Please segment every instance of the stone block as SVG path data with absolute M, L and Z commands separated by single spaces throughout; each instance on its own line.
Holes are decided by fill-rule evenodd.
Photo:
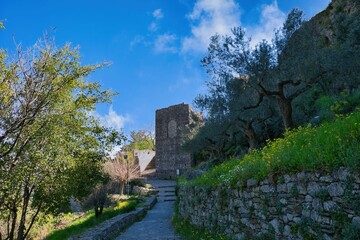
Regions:
M 248 179 L 247 182 L 247 186 L 248 188 L 253 187 L 257 185 L 258 181 L 254 179 Z
M 324 209 L 324 210 L 328 211 L 332 211 L 337 209 L 338 207 L 338 205 L 333 201 L 326 201 L 323 203 Z
M 319 183 L 315 182 L 310 182 L 309 184 L 308 182 L 307 190 L 308 194 L 312 195 L 310 196 L 315 196 L 317 192 L 318 193 L 321 189 L 321 187 Z
M 331 183 L 328 188 L 329 195 L 332 197 L 335 197 L 342 196 L 344 192 L 344 188 L 343 184 L 342 184 L 338 182 L 334 183 Z
M 286 184 L 278 184 L 277 187 L 277 192 L 286 192 L 287 186 Z
M 326 176 L 322 176 L 318 179 L 322 182 L 327 183 L 334 182 L 334 179 L 329 175 L 324 175 Z

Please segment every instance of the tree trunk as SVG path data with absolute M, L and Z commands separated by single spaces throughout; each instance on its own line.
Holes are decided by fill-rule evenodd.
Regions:
M 119 181 L 119 187 L 120 185 L 119 190 L 119 194 L 122 195 L 124 194 L 125 182 L 123 181 Z
M 100 214 L 98 206 L 94 206 L 95 217 L 97 218 L 102 214 Z
M 25 225 L 26 219 L 27 210 L 30 198 L 30 192 L 28 187 L 27 184 L 24 186 L 23 203 L 22 208 L 20 221 L 18 229 L 17 240 L 24 240 Z
M 17 208 L 15 207 L 11 209 L 11 216 L 12 214 L 11 221 L 12 221 L 9 234 L 8 238 L 9 240 L 13 240 L 14 239 L 14 235 L 16 226 L 17 216 Z
M 245 134 L 247 138 L 249 145 L 249 151 L 253 149 L 257 148 L 258 144 L 257 137 L 255 131 L 252 126 L 251 123 L 244 131 Z
M 95 217 L 97 218 L 100 217 L 101 213 L 102 215 L 103 209 L 103 205 L 98 206 L 97 204 L 96 206 L 94 206 Z
M 293 128 L 292 113 L 292 109 L 291 100 L 287 99 L 283 99 L 279 101 L 280 110 L 282 117 L 283 123 L 285 130 L 291 129 Z
M 30 230 L 32 227 L 41 209 L 42 202 L 41 204 L 41 201 L 36 212 L 32 218 L 29 225 L 28 226 L 27 230 L 24 235 L 24 239 L 26 239 L 30 231 Z

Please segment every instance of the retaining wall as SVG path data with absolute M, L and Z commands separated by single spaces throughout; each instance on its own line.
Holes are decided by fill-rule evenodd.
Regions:
M 253 239 L 257 236 L 261 239 L 268 237 L 279 239 L 360 239 L 360 179 L 359 174 L 352 174 L 348 169 L 342 168 L 329 174 L 300 172 L 296 174 L 276 177 L 271 176 L 260 182 L 253 179 L 248 180 L 246 184 L 232 188 L 224 186 L 219 186 L 215 188 L 180 186 L 178 191 L 179 203 L 179 214 L 192 224 L 216 232 L 222 232 L 234 239 Z

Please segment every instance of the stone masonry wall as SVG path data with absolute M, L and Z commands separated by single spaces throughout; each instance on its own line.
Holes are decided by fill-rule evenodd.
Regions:
M 268 237 L 278 239 L 360 239 L 360 179 L 359 174 L 352 174 L 348 169 L 342 168 L 330 174 L 311 173 L 303 172 L 291 175 L 286 175 L 275 178 L 270 176 L 259 183 L 253 179 L 248 180 L 246 186 L 241 186 L 237 189 L 221 186 L 214 188 L 180 186 L 178 194 L 179 200 L 179 215 L 189 220 L 191 224 L 205 228 L 211 231 L 222 232 L 235 239 L 253 239 L 257 236 L 261 239 Z
M 166 108 L 160 109 L 156 111 L 156 173 L 159 178 L 177 178 L 177 168 L 182 173 L 193 166 L 193 156 L 189 153 L 185 152 L 180 148 L 184 137 L 184 130 L 195 120 L 192 116 L 197 115 L 188 104 L 179 104 Z

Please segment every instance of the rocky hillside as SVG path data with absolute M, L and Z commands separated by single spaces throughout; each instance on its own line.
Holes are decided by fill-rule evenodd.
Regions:
M 310 20 L 310 23 L 314 23 L 316 27 L 317 31 L 323 38 L 325 45 L 333 45 L 339 43 L 349 43 L 358 47 L 359 47 L 360 43 L 360 0 L 333 0 L 326 9 L 315 16 Z

